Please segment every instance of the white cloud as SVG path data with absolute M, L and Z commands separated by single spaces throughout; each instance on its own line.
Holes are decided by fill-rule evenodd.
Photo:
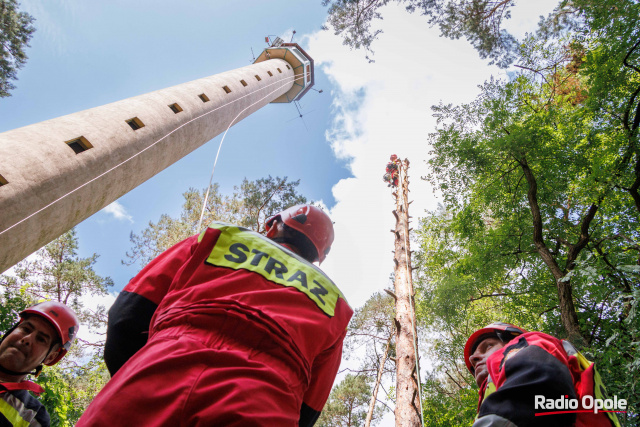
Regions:
M 107 312 L 114 302 L 117 296 L 116 292 L 98 296 L 86 294 L 81 297 L 81 301 L 84 307 L 94 312 L 98 311 L 100 307 L 103 307 Z M 106 326 L 97 330 L 88 328 L 84 326 L 81 326 L 78 332 L 78 338 L 85 341 L 94 343 L 95 342 L 103 341 L 105 338 L 106 330 Z
M 384 32 L 373 47 L 375 63 L 368 63 L 362 51 L 351 51 L 329 31 L 314 33 L 309 40 L 309 50 L 318 66 L 329 76 L 339 89 L 333 93 L 334 122 L 326 137 L 337 156 L 348 160 L 353 177 L 341 180 L 333 189 L 336 204 L 331 211 L 336 229 L 336 241 L 323 267 L 343 291 L 353 307 L 361 306 L 371 294 L 386 287 L 393 269 L 393 240 L 390 231 L 396 225 L 392 214 L 395 204 L 391 191 L 381 179 L 391 153 L 410 160 L 410 197 L 414 202 L 411 206 L 412 226 L 417 227 L 419 218 L 426 209 L 434 209 L 437 201 L 430 186 L 420 178 L 428 173 L 425 162 L 429 154 L 428 134 L 435 130 L 435 122 L 430 107 L 441 101 L 459 103 L 472 100 L 478 92 L 477 87 L 492 74 L 502 73 L 496 68 L 487 66 L 465 40 L 453 41 L 439 37 L 437 29 L 428 28 L 424 16 L 407 14 L 402 6 L 391 5 L 382 9 Z
M 408 14 L 401 5 L 391 4 L 381 9 L 383 33 L 373 46 L 375 63 L 367 63 L 364 51 L 353 51 L 342 45 L 342 40 L 330 31 L 317 32 L 308 37 L 309 52 L 315 60 L 315 65 L 326 73 L 338 89 L 333 92 L 334 122 L 325 135 L 337 157 L 347 160 L 353 177 L 342 180 L 332 188 L 336 203 L 330 212 L 335 224 L 336 238 L 330 254 L 322 267 L 340 288 L 353 308 L 358 308 L 375 292 L 380 291 L 390 284 L 389 278 L 393 270 L 393 237 L 395 201 L 382 177 L 390 155 L 397 154 L 401 159 L 408 158 L 411 163 L 409 168 L 412 227 L 416 228 L 425 211 L 435 209 L 437 201 L 432 189 L 421 177 L 429 173 L 425 161 L 429 156 L 428 134 L 434 132 L 436 123 L 430 107 L 441 102 L 459 104 L 473 100 L 479 92 L 478 86 L 491 76 L 503 76 L 505 71 L 487 65 L 466 40 L 451 40 L 440 37 L 437 29 L 428 27 L 425 17 L 418 14 Z M 534 30 L 539 15 L 551 10 L 558 0 L 544 0 L 535 3 L 539 10 L 531 10 L 534 5 L 526 4 L 526 12 L 514 11 L 510 25 L 517 24 L 519 31 Z M 384 426 L 393 426 L 393 414 L 387 413 L 382 421 Z M 343 362 L 342 367 L 353 367 L 353 361 Z
M 117 201 L 116 201 L 105 207 L 102 211 L 108 214 L 112 214 L 115 219 L 120 220 L 124 220 L 128 221 L 132 223 L 134 222 L 132 217 L 121 204 Z

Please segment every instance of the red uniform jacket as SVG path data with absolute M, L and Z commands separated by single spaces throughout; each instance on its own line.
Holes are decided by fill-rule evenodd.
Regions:
M 615 414 L 600 412 L 596 414 L 589 412 L 535 416 L 536 413 L 552 412 L 548 409 L 535 409 L 535 395 L 543 396 L 547 399 L 577 399 L 579 403 L 577 410 L 583 410 L 581 404 L 582 396 L 589 395 L 604 399 L 602 383 L 594 387 L 599 380 L 594 364 L 586 360 L 570 343 L 540 332 L 529 332 L 515 338 L 487 358 L 488 377 L 480 389 L 477 418 L 474 427 L 497 426 L 520 427 L 524 426 L 563 427 L 573 426 L 580 427 L 619 427 Z
M 300 414 L 300 425 L 313 425 L 327 399 L 341 360 L 342 344 L 347 325 L 353 313 L 339 289 L 322 271 L 287 249 L 254 232 L 227 224 L 215 223 L 199 236 L 194 236 L 170 248 L 147 265 L 124 289 L 110 310 L 105 355 L 105 360 L 112 375 L 157 332 L 181 323 L 187 315 L 223 314 L 268 331 L 278 345 L 285 349 L 308 381 Z

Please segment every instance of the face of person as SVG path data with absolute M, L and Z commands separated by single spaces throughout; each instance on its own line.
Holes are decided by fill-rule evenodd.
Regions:
M 58 341 L 57 333 L 53 326 L 46 320 L 38 316 L 29 316 L 16 327 L 5 339 L 0 345 L 0 365 L 6 369 L 16 372 L 29 372 L 33 370 L 42 363 L 52 362 L 59 352 L 59 346 L 56 344 L 53 350 L 49 353 L 51 346 Z
M 469 359 L 471 364 L 474 369 L 476 382 L 478 386 L 481 386 L 485 379 L 487 378 L 488 374 L 486 363 L 489 356 L 504 347 L 504 343 L 496 337 L 488 337 L 481 341 Z

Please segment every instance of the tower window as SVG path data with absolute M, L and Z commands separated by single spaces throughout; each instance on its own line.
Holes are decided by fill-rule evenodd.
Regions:
M 274 75 L 269 71 L 267 71 L 268 75 L 272 77 Z
M 282 73 L 281 69 L 279 68 L 277 68 L 278 72 L 281 73 Z
M 168 105 L 168 106 L 176 115 L 184 110 L 176 103 Z
M 255 75 L 255 77 L 257 81 L 261 81 L 261 79 L 259 75 Z
M 144 124 L 139 118 L 135 117 L 134 118 L 127 120 L 126 121 L 126 122 L 134 131 L 139 129 L 145 126 Z
M 7 185 L 8 183 L 8 182 L 1 174 L 0 176 L 0 186 Z
M 203 93 L 197 96 L 203 101 L 201 102 L 208 102 L 211 100 L 206 96 L 207 95 Z
M 76 154 L 80 154 L 80 153 L 92 148 L 94 148 L 93 147 L 85 137 L 81 136 L 81 137 L 70 140 L 65 142 Z
M 286 65 L 287 69 L 290 69 L 290 66 L 288 65 Z
M 241 84 L 245 87 L 248 86 L 248 85 L 245 80 L 240 80 Z

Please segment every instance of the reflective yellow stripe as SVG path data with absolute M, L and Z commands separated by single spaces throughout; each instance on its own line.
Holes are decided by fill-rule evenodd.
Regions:
M 231 268 L 237 270 L 243 269 L 259 274 L 271 282 L 288 287 L 292 287 L 303 293 L 310 299 L 324 312 L 330 316 L 334 316 L 337 300 L 343 296 L 334 283 L 318 269 L 312 265 L 297 258 L 290 252 L 277 246 L 270 240 L 254 232 L 234 226 L 219 224 L 209 224 L 211 228 L 220 229 L 222 232 L 206 262 L 216 266 Z
M 23 419 L 20 414 L 18 410 L 11 406 L 8 402 L 1 398 L 0 399 L 0 413 L 5 417 L 6 417 L 11 424 L 16 427 L 29 427 L 29 422 Z
M 496 387 L 492 380 L 489 380 L 481 401 L 480 406 L 486 400 L 488 396 L 496 391 Z M 478 419 L 479 415 L 479 409 L 478 412 L 475 418 L 476 419 Z
M 604 400 L 608 398 L 607 394 L 606 389 L 600 375 L 595 366 L 593 367 L 594 393 L 595 398 Z M 594 364 L 578 351 L 575 355 L 579 363 L 581 369 L 584 371 Z M 621 427 L 618 419 L 616 414 L 612 412 L 607 412 L 606 414 L 611 421 L 615 427 Z

